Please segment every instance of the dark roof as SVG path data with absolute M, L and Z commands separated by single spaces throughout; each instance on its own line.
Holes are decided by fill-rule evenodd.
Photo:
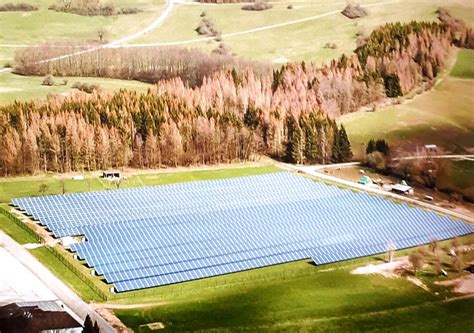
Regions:
M 80 327 L 82 326 L 65 311 L 45 311 L 41 308 L 46 308 L 47 304 L 37 305 L 20 306 L 15 303 L 13 303 L 0 307 L 0 332 L 20 333 L 27 332 L 34 333 L 52 329 L 63 329 Z

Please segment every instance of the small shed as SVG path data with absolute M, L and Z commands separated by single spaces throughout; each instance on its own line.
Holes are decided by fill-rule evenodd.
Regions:
M 414 192 L 411 186 L 401 184 L 397 184 L 392 187 L 392 192 L 405 195 L 412 195 Z
M 358 182 L 360 184 L 366 185 L 370 185 L 374 183 L 373 182 L 371 178 L 365 175 L 363 176 L 361 176 Z
M 429 152 L 433 152 L 437 150 L 437 145 L 433 144 L 427 144 L 426 146 L 425 144 L 425 149 Z
M 107 170 L 109 171 L 104 171 L 102 175 L 102 178 L 107 179 L 119 179 L 121 178 L 121 174 L 120 171 L 114 170 Z

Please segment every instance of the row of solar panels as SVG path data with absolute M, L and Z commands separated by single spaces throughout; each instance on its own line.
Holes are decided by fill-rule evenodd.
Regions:
M 130 254 L 126 254 L 127 261 L 117 264 L 95 264 L 96 269 L 106 277 L 107 281 L 113 282 L 150 276 L 154 274 L 161 275 L 181 271 L 191 270 L 202 267 L 219 265 L 234 261 L 244 261 L 255 257 L 270 256 L 281 253 L 303 250 L 307 253 L 322 248 L 329 253 L 335 252 L 338 248 L 345 249 L 357 249 L 357 246 L 364 246 L 371 243 L 376 239 L 383 242 L 387 245 L 392 239 L 397 239 L 397 244 L 406 237 L 406 233 L 392 229 L 385 234 L 374 235 L 375 239 L 369 231 L 356 234 L 346 234 L 347 238 L 334 236 L 327 238 L 318 237 L 316 233 L 312 234 L 308 232 L 304 235 L 298 235 L 290 237 L 272 238 L 270 242 L 254 236 L 249 239 L 252 244 L 243 243 L 244 245 L 236 243 L 227 245 L 216 243 L 219 247 L 202 248 L 199 244 L 189 247 L 184 252 L 182 247 L 174 247 L 182 252 L 174 252 L 158 250 L 155 257 L 142 258 L 131 258 Z M 453 228 L 446 226 L 433 230 L 427 235 L 426 231 L 411 231 L 412 236 L 429 238 L 450 235 L 451 231 L 458 234 L 463 232 L 462 224 Z M 147 249 L 144 253 L 151 252 Z M 88 260 L 92 263 L 90 256 Z M 306 236 L 307 240 L 302 240 Z
M 384 252 L 388 249 L 386 244 L 377 244 L 368 246 L 355 248 L 342 252 L 324 252 L 324 260 L 315 252 L 309 256 L 307 252 L 297 251 L 289 253 L 280 253 L 273 256 L 260 257 L 251 260 L 236 262 L 229 262 L 225 264 L 217 266 L 203 267 L 192 270 L 176 272 L 170 274 L 153 276 L 116 282 L 114 284 L 117 291 L 121 292 L 158 286 L 221 275 L 278 264 L 290 262 L 305 259 L 312 257 L 313 261 L 318 264 L 324 264 L 366 256 Z M 400 248 L 405 248 L 415 246 L 429 242 L 432 239 L 427 235 L 404 240 L 400 244 Z M 447 233 L 444 235 L 438 235 L 442 239 L 454 237 L 458 233 Z
M 247 206 L 251 204 L 256 204 L 268 202 L 290 200 L 302 200 L 305 192 L 297 191 L 299 183 L 295 183 L 296 188 L 266 191 L 264 186 L 260 188 L 260 194 L 249 195 L 245 188 L 239 187 L 241 191 L 233 192 L 231 198 L 213 198 L 212 193 L 206 192 L 206 196 L 198 195 L 195 200 L 188 200 L 186 191 L 180 192 L 176 190 L 174 194 L 165 198 L 166 200 L 158 202 L 152 197 L 147 202 L 146 197 L 131 191 L 123 191 L 125 196 L 119 206 L 111 209 L 107 200 L 97 200 L 97 192 L 92 193 L 89 197 L 82 195 L 74 199 L 74 195 L 53 196 L 57 202 L 63 197 L 67 197 L 69 202 L 64 202 L 58 205 L 50 205 L 50 197 L 38 198 L 15 199 L 12 204 L 28 208 L 28 213 L 45 224 L 55 233 L 65 236 L 69 236 L 78 231 L 78 227 L 89 224 L 118 222 L 134 218 L 144 218 L 156 216 L 158 210 L 162 216 L 165 211 L 170 215 L 187 214 L 194 212 L 202 212 L 217 209 L 227 209 Z M 267 178 L 266 182 L 273 182 L 277 179 L 288 177 L 283 173 L 279 173 Z M 133 205 L 129 207 L 128 203 L 132 202 L 134 198 L 140 198 L 141 206 Z M 314 197 L 318 193 L 305 191 L 307 198 Z M 117 196 L 108 194 L 115 191 L 102 192 L 105 197 L 114 197 Z M 154 193 L 158 196 L 160 187 L 153 187 Z M 83 205 L 78 208 L 79 203 Z M 203 186 L 203 191 L 207 187 Z M 219 205 L 214 204 L 219 201 Z M 173 192 L 168 190 L 169 194 Z
M 13 203 L 42 220 L 57 236 L 84 234 L 88 242 L 73 245 L 72 249 L 119 291 L 124 291 L 178 282 L 312 257 L 319 263 L 326 263 L 385 251 L 388 243 L 393 241 L 399 249 L 428 242 L 433 238 L 443 239 L 474 232 L 474 227 L 448 218 L 362 193 L 356 193 L 313 181 L 287 172 L 220 181 L 199 182 L 128 190 L 122 190 L 37 198 L 15 199 Z M 115 200 L 114 210 L 107 209 L 107 203 Z

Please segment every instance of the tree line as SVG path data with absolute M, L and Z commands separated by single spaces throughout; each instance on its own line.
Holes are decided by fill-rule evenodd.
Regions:
M 256 73 L 267 73 L 271 70 L 269 65 L 237 58 L 227 54 L 214 53 L 210 55 L 196 49 L 173 47 L 125 48 L 100 48 L 100 44 L 82 43 L 48 43 L 28 48 L 16 55 L 14 72 L 23 75 L 33 75 L 44 76 L 50 74 L 56 77 L 67 76 L 102 77 L 130 80 L 138 80 L 143 82 L 155 84 L 159 81 L 178 77 L 191 87 L 201 85 L 205 77 L 209 77 L 220 71 L 234 68 L 240 72 L 249 67 Z M 75 54 L 86 50 L 99 48 L 94 52 L 87 52 L 83 54 L 52 61 L 47 61 L 65 54 Z

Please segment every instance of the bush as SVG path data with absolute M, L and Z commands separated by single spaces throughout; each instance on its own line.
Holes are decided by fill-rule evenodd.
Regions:
M 289 10 L 293 9 L 293 5 L 291 4 L 290 3 L 287 7 L 288 11 Z
M 374 169 L 378 171 L 385 172 L 387 169 L 387 161 L 386 156 L 381 153 L 381 152 L 376 151 L 367 155 L 365 162 L 367 165 Z
M 62 5 L 52 5 L 47 8 L 54 11 L 74 14 L 84 16 L 106 16 L 123 15 L 134 14 L 142 12 L 142 10 L 134 7 L 130 8 L 120 8 L 116 10 L 113 4 L 107 4 L 103 5 L 93 6 L 77 7 L 73 7 Z
M 80 82 L 76 82 L 70 87 L 76 89 L 77 89 L 84 92 L 89 93 L 89 94 L 95 91 L 101 90 L 99 89 L 101 88 L 97 85 L 93 84 L 82 83 Z
M 242 6 L 241 10 L 256 11 L 261 11 L 270 9 L 273 7 L 272 4 L 269 3 L 265 1 L 258 1 L 254 3 Z
M 220 34 L 216 26 L 213 21 L 207 18 L 203 18 L 196 29 L 194 30 L 200 35 L 204 35 L 210 37 L 215 37 L 219 35 Z
M 52 75 L 47 75 L 44 79 L 42 83 L 42 85 L 51 86 L 55 85 L 54 84 L 54 79 Z
M 344 9 L 342 12 L 343 15 L 351 19 L 359 18 L 367 16 L 367 11 L 358 4 L 348 4 Z
M 131 8 L 120 8 L 120 10 L 116 13 L 118 14 L 127 15 L 132 14 L 136 14 L 144 11 L 138 8 L 134 8 L 130 7 Z
M 225 44 L 221 43 L 220 43 L 218 47 L 212 50 L 211 54 L 225 55 L 223 56 L 229 55 L 229 56 L 231 55 L 231 51 L 230 50 Z
M 337 45 L 334 43 L 329 43 L 329 42 L 325 44 L 324 47 L 324 48 L 329 49 L 337 49 Z
M 37 6 L 26 3 L 5 3 L 7 4 L 0 5 L 0 12 L 17 11 L 21 11 L 25 12 L 32 11 L 36 11 L 40 8 Z

